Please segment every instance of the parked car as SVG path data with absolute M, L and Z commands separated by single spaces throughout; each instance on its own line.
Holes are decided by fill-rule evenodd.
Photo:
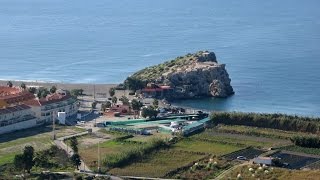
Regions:
M 243 156 L 238 156 L 237 159 L 240 160 L 247 160 L 247 158 Z

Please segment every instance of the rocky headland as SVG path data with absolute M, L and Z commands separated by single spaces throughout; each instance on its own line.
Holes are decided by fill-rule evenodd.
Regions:
M 219 64 L 216 57 L 215 53 L 207 51 L 200 51 L 193 54 L 188 54 L 184 56 L 177 57 L 176 59 L 154 66 L 148 67 L 133 74 L 131 77 L 146 82 L 170 86 L 174 89 L 170 96 L 171 99 L 182 99 L 198 97 L 227 97 L 235 93 L 230 83 L 231 80 L 227 71 L 224 64 Z

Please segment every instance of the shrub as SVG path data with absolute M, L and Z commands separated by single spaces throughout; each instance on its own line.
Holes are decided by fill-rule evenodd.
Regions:
M 291 131 L 305 132 L 310 133 L 315 133 L 320 134 L 320 118 L 314 118 L 294 116 L 290 115 L 278 114 L 268 114 L 252 113 L 230 112 L 215 112 L 211 114 L 211 119 L 214 124 L 238 125 L 253 126 L 258 127 L 278 129 L 282 130 Z

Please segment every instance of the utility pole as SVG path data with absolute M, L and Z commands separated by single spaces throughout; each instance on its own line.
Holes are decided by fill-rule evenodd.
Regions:
M 52 133 L 53 137 L 52 136 L 53 140 L 56 140 L 55 127 L 55 122 L 54 113 L 55 113 L 53 110 L 52 114 L 53 128 L 53 135 Z
M 100 141 L 98 141 L 98 171 L 100 174 L 100 167 L 101 169 L 100 164 Z
M 93 93 L 94 100 L 95 102 L 96 97 L 95 99 L 96 94 L 95 83 L 93 87 L 94 89 L 94 95 Z

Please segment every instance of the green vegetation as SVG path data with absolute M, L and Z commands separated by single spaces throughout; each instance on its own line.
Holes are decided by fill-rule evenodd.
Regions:
M 107 102 L 102 103 L 101 107 L 101 111 L 103 111 L 103 112 L 107 109 L 105 108 L 110 108 L 112 104 L 111 103 L 110 101 L 105 101 Z
M 269 179 L 286 180 L 290 179 L 291 180 L 312 179 L 318 179 L 320 175 L 320 171 L 315 171 L 307 170 L 303 171 L 299 170 L 290 170 L 282 168 L 264 167 L 260 167 L 256 165 L 242 165 L 244 166 L 239 166 L 221 179 L 243 179 L 248 180 L 265 179 Z
M 34 155 L 34 148 L 31 146 L 25 146 L 25 147 L 22 154 L 17 154 L 14 159 L 14 163 L 13 163 L 16 170 L 20 171 L 23 170 L 23 172 L 27 171 L 29 173 L 34 164 L 34 159 L 33 161 Z
M 37 97 L 41 99 L 41 98 L 45 98 L 49 93 L 50 95 L 50 93 L 47 88 L 40 87 L 37 91 Z
M 176 150 L 192 152 L 195 152 L 208 153 L 219 156 L 222 155 L 230 153 L 241 149 L 245 147 L 237 145 L 231 144 L 226 144 L 222 142 L 212 142 L 200 140 L 186 138 L 173 145 L 173 148 Z
M 21 88 L 25 90 L 26 88 L 26 84 L 25 83 L 21 83 L 20 86 Z
M 76 153 L 72 155 L 70 159 L 71 159 L 72 164 L 78 169 L 79 169 L 80 164 L 81 166 L 81 162 L 80 155 Z
M 55 93 L 57 89 L 57 87 L 56 86 L 52 86 L 50 89 L 50 93 Z
M 42 126 L 34 128 L 27 129 L 6 134 L 0 137 L 0 166 L 11 163 L 13 163 L 14 157 L 15 155 L 23 152 L 24 147 L 29 145 L 33 146 L 36 151 L 44 150 L 50 148 L 52 144 L 52 126 Z M 60 137 L 73 134 L 84 131 L 83 129 L 72 127 L 56 126 L 56 137 Z
M 123 96 L 119 98 L 119 101 L 121 101 L 123 105 L 130 105 L 129 100 L 126 96 Z
M 109 94 L 112 98 L 115 94 L 115 88 L 110 88 L 109 90 Z
M 116 104 L 118 100 L 117 97 L 113 96 L 111 101 L 112 101 L 113 104 Z
M 117 167 L 121 167 L 133 161 L 134 160 L 143 158 L 145 155 L 153 151 L 167 146 L 165 142 L 159 139 L 155 139 L 151 141 L 143 144 L 140 146 L 135 147 L 128 150 L 123 151 L 123 152 L 112 155 L 107 155 L 103 163 L 108 167 L 110 168 Z
M 263 137 L 273 138 L 280 139 L 289 139 L 294 136 L 298 134 L 301 135 L 308 135 L 307 133 L 297 132 L 287 131 L 275 129 L 267 128 L 262 128 L 249 126 L 237 125 L 219 125 L 214 128 L 217 132 L 226 133 L 237 134 L 254 136 Z
M 215 142 L 227 144 L 236 145 L 242 147 L 246 147 L 250 146 L 257 147 L 272 147 L 278 143 L 277 141 L 272 139 L 252 138 L 250 136 L 246 136 L 242 135 L 234 136 L 225 134 L 213 133 L 209 131 L 211 130 L 208 130 L 203 133 L 195 135 L 193 139 L 196 139 L 201 141 L 210 142 Z
M 216 124 L 239 125 L 252 126 L 266 128 L 281 129 L 279 130 L 294 131 L 300 132 L 315 133 L 320 134 L 320 118 L 314 118 L 294 116 L 287 115 L 281 114 L 267 114 L 253 113 L 231 112 L 215 112 L 211 114 L 212 123 Z
M 142 117 L 147 118 L 147 117 L 152 118 L 156 118 L 158 114 L 158 111 L 154 108 L 156 107 L 150 106 L 146 108 L 143 108 L 142 111 Z
M 284 150 L 290 151 L 303 153 L 315 155 L 319 155 L 320 157 L 320 149 L 318 148 L 309 148 L 303 147 L 292 145 L 288 146 L 286 146 L 279 149 Z
M 7 84 L 8 87 L 13 87 L 13 83 L 10 81 L 8 81 Z
M 33 146 L 25 146 L 22 154 L 15 155 L 14 162 L 10 163 L 0 166 L 0 179 L 14 179 L 15 175 L 19 175 L 20 173 L 24 174 L 27 179 L 39 179 L 49 176 L 39 172 L 46 171 L 68 171 L 70 172 L 74 170 L 70 161 L 65 151 L 60 149 L 56 146 L 52 146 L 48 149 L 35 152 Z M 27 171 L 27 174 L 24 172 Z
M 38 91 L 37 90 L 35 87 L 32 87 L 28 88 L 28 91 L 33 94 L 34 94 Z
M 193 54 L 188 54 L 184 56 L 180 56 L 172 60 L 164 62 L 164 63 L 146 68 L 139 71 L 132 75 L 130 78 L 135 79 L 141 80 L 143 82 L 153 82 L 161 75 L 167 72 L 174 71 L 175 71 L 179 68 L 186 65 L 189 65 L 195 62 L 196 60 L 202 52 L 201 50 L 200 52 Z
M 137 147 L 142 146 L 142 143 L 129 142 L 125 141 L 117 140 L 108 140 L 110 141 L 100 142 L 100 155 L 101 159 L 105 159 L 106 162 L 109 159 L 105 158 L 107 156 L 111 156 L 120 153 L 130 151 L 130 149 L 134 149 Z M 80 143 L 79 148 L 79 153 L 82 158 L 86 163 L 89 166 L 93 169 L 97 167 L 98 157 L 98 142 L 95 143 L 97 144 L 89 145 L 81 145 L 84 143 Z M 126 136 L 119 135 L 118 139 L 124 139 L 122 138 Z
M 76 137 L 72 137 L 71 139 L 70 137 L 70 146 L 75 153 L 78 153 L 78 142 Z
M 234 165 L 233 164 L 233 163 L 226 160 L 214 157 L 210 157 L 212 158 L 205 158 L 199 162 L 195 163 L 190 167 L 186 168 L 179 168 L 182 169 L 170 176 L 169 174 L 168 178 L 179 179 L 213 179 L 222 172 L 227 169 Z
M 145 156 L 139 161 L 133 163 L 120 168 L 112 168 L 109 172 L 113 174 L 118 174 L 131 176 L 154 177 L 165 177 L 169 173 L 174 170 L 181 167 L 181 166 L 185 166 L 191 164 L 191 165 L 198 160 L 205 156 L 202 154 L 192 153 L 188 152 L 171 150 L 162 150 L 158 151 L 155 151 Z
M 137 78 L 133 77 L 129 77 L 125 80 L 124 84 L 125 88 L 131 90 L 135 91 L 143 88 L 146 86 L 146 82 Z
M 133 99 L 131 102 L 132 109 L 136 111 L 139 111 L 140 109 L 143 105 L 144 104 L 136 99 Z
M 312 148 L 320 148 L 320 138 L 317 136 L 295 136 L 291 138 L 291 140 L 295 145 L 303 147 Z
M 83 91 L 85 90 L 81 89 L 72 89 L 70 93 L 71 93 L 72 96 L 77 97 L 81 95 L 83 95 Z

